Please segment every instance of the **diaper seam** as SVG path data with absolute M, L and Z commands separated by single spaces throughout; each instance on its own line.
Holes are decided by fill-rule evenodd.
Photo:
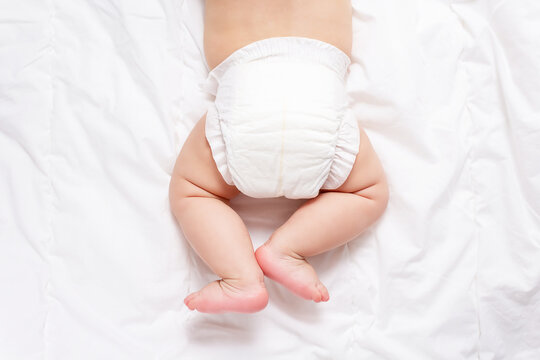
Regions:
M 281 114 L 282 122 L 281 137 L 281 141 L 280 162 L 279 167 L 278 190 L 278 194 L 284 194 L 283 189 L 283 167 L 284 149 L 284 145 L 285 127 L 286 121 L 285 116 L 287 107 L 285 98 L 282 99 Z

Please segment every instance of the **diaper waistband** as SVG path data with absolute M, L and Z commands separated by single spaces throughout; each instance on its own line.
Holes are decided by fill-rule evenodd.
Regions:
M 259 40 L 249 44 L 239 49 L 234 52 L 218 65 L 209 73 L 204 89 L 215 95 L 219 84 L 219 80 L 227 70 L 236 65 L 242 64 L 254 61 L 271 62 L 280 59 L 289 59 L 297 61 L 315 62 L 326 66 L 334 71 L 340 78 L 344 78 L 348 67 L 351 61 L 348 55 L 340 49 L 333 45 L 323 41 L 311 38 L 292 36 L 285 37 L 275 37 Z

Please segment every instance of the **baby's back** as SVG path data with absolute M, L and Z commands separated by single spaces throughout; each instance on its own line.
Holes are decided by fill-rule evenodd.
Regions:
M 324 41 L 337 47 L 350 56 L 352 41 L 352 16 L 350 0 L 206 0 L 205 11 L 205 30 L 204 41 L 205 53 L 208 65 L 212 69 L 236 50 L 252 42 L 267 38 L 281 36 L 299 36 L 312 38 Z

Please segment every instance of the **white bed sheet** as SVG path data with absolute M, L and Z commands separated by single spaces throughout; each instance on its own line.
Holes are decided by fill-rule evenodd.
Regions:
M 392 199 L 382 219 L 359 239 L 311 260 L 332 295 L 327 304 L 308 303 L 268 280 L 271 299 L 267 309 L 257 314 L 208 315 L 188 311 L 181 299 L 215 277 L 186 244 L 168 208 L 167 187 L 174 160 L 189 131 L 212 100 L 200 90 L 207 73 L 202 48 L 203 2 L 199 0 L 32 0 L 0 1 L 0 359 L 377 359 L 540 359 L 540 58 L 540 3 L 535 0 L 481 0 L 471 1 L 413 0 L 354 0 L 354 45 L 348 85 L 354 111 L 366 130 L 386 170 Z M 240 196 L 232 202 L 247 224 L 257 248 L 302 202 L 282 199 L 256 200 Z

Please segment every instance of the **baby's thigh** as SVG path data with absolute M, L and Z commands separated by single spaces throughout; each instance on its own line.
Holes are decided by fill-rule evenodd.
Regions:
M 194 193 L 190 196 L 216 196 L 220 198 L 230 199 L 236 196 L 239 192 L 236 187 L 226 183 L 218 170 L 212 155 L 211 149 L 206 138 L 205 133 L 206 113 L 197 123 L 192 130 L 185 142 L 176 161 L 171 179 L 171 191 L 179 187 L 189 187 L 189 191 Z
M 365 192 L 371 192 L 386 191 L 386 179 L 382 165 L 367 135 L 364 130 L 360 127 L 360 140 L 359 151 L 357 155 L 352 169 L 346 181 L 338 188 L 332 191 L 346 192 L 351 193 L 369 189 L 371 189 Z

